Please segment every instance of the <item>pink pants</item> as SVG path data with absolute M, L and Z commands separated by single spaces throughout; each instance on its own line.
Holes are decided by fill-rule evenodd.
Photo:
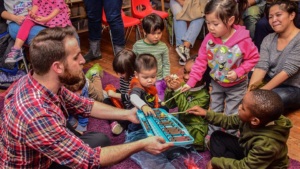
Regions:
M 18 30 L 17 38 L 22 40 L 25 41 L 27 40 L 29 33 L 32 27 L 36 25 L 36 23 L 29 19 L 25 19 L 21 26 L 20 27 L 19 32 Z

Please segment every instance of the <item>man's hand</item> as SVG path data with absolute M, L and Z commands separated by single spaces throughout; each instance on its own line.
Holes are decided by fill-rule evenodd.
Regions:
M 145 146 L 143 149 L 143 150 L 155 155 L 156 154 L 158 154 L 168 149 L 172 146 L 173 146 L 173 143 L 165 143 L 165 141 L 162 137 L 156 136 L 153 136 L 149 137 L 145 139 L 141 140 Z
M 206 116 L 207 110 L 204 109 L 199 106 L 194 106 L 194 107 L 187 109 L 186 112 L 196 115 L 201 116 Z
M 125 112 L 129 115 L 128 116 L 127 120 L 131 121 L 131 122 L 136 124 L 140 123 L 140 122 L 137 117 L 136 112 L 137 114 L 137 108 L 133 108 L 129 110 L 126 110 L 130 112 L 129 113 Z
M 151 115 L 156 116 L 156 114 L 154 112 L 152 108 L 145 104 L 146 105 L 141 106 L 143 107 L 141 108 L 145 115 L 147 116 L 153 114 Z
M 211 162 L 211 160 L 207 163 L 206 168 L 207 169 L 213 169 Z

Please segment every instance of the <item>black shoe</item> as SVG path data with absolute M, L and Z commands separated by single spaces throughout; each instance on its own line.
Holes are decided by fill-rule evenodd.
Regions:
M 85 61 L 86 59 L 86 63 L 93 60 L 99 59 L 103 58 L 102 57 L 101 53 L 99 56 L 95 56 L 92 51 L 93 50 L 89 50 L 89 52 L 85 55 L 84 56 Z

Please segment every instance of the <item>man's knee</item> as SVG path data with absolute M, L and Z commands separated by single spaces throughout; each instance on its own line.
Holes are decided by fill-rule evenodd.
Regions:
M 110 140 L 105 134 L 97 132 L 91 132 L 84 134 L 85 135 L 78 137 L 81 139 L 91 147 L 93 148 L 101 146 L 102 147 L 103 147 L 111 145 L 111 141 Z

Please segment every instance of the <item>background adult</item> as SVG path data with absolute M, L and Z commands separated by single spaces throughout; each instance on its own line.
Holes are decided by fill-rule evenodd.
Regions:
M 121 15 L 122 5 L 122 0 L 84 0 L 84 4 L 85 6 L 88 19 L 89 39 L 90 49 L 88 53 L 84 57 L 86 61 L 88 61 L 101 58 L 100 44 L 102 31 L 102 14 L 104 10 L 109 27 L 111 31 L 112 36 L 113 46 L 115 54 L 122 50 L 124 48 L 125 44 L 124 26 Z
M 4 17 L 7 13 L 7 12 L 4 7 L 4 3 L 3 0 L 0 0 L 0 68 L 14 69 L 14 64 L 7 64 L 3 61 L 7 58 L 4 56 L 6 56 L 9 51 L 9 50 L 12 46 L 14 42 L 13 41 L 10 37 L 7 31 L 7 26 L 6 21 L 4 18 Z
M 285 1 L 277 1 L 271 5 L 269 11 L 269 23 L 275 32 L 265 37 L 262 43 L 260 51 L 260 60 L 255 68 L 249 84 L 249 89 L 258 87 L 261 81 L 265 80 L 265 85 L 261 88 L 275 91 L 282 99 L 286 110 L 300 108 L 300 59 L 299 55 L 300 49 L 300 30 L 295 25 L 295 21 L 298 7 L 295 2 Z
M 189 1 L 181 0 L 170 0 L 170 8 L 173 14 L 173 24 L 175 34 L 176 42 L 176 51 L 177 53 L 180 57 L 179 64 L 181 65 L 185 65 L 186 60 L 190 58 L 190 49 L 194 44 L 198 35 L 200 32 L 204 22 L 204 18 L 198 18 L 191 21 L 190 22 L 188 26 L 188 21 L 182 20 L 178 20 L 176 19 L 176 15 L 182 11 L 184 3 Z
M 132 122 L 138 122 L 136 115 L 136 109 L 127 110 L 119 109 L 104 104 L 87 98 L 80 97 L 66 89 L 63 85 L 72 85 L 85 78 L 81 68 L 85 62 L 75 36 L 75 29 L 71 27 L 64 28 L 57 27 L 43 30 L 34 38 L 30 45 L 30 53 L 33 70 L 13 85 L 6 95 L 5 102 L 5 106 L 0 116 L 0 146 L 2 157 L 0 160 L 0 165 L 4 168 L 48 168 L 53 162 L 73 168 L 95 168 L 101 166 L 111 165 L 122 160 L 135 152 L 143 150 L 155 154 L 160 153 L 174 144 L 164 142 L 163 138 L 155 136 L 146 139 L 131 143 L 106 147 L 98 147 L 106 142 L 106 137 L 102 135 L 89 141 L 96 143 L 91 146 L 86 144 L 66 128 L 66 119 L 71 109 L 74 115 L 78 114 L 88 117 L 92 117 L 102 119 L 128 120 Z
M 247 7 L 244 12 L 242 17 L 244 24 L 246 27 L 246 29 L 250 31 L 250 36 L 252 39 L 252 40 L 254 39 L 255 29 L 256 28 L 255 26 L 259 19 L 263 16 L 266 2 L 266 0 L 247 0 Z
M 4 6 L 7 11 L 2 17 L 7 20 L 9 33 L 12 38 L 15 39 L 20 28 L 20 26 L 24 20 L 27 14 L 28 14 L 28 10 L 31 9 L 32 5 L 32 0 L 13 0 L 15 1 L 9 0 L 4 0 Z M 26 44 L 29 44 L 34 37 L 42 30 L 46 28 L 44 27 L 39 25 L 35 25 L 30 31 L 29 35 L 27 39 Z
M 258 49 L 259 51 L 260 49 L 260 47 L 263 40 L 269 33 L 273 33 L 274 31 L 269 23 L 268 18 L 268 11 L 265 16 L 264 16 L 258 21 L 256 25 L 255 32 L 254 42 Z M 295 22 L 294 22 L 297 28 L 300 28 L 300 4 L 298 0 L 298 11 L 297 16 Z M 267 3 L 266 8 L 269 8 L 268 5 Z

